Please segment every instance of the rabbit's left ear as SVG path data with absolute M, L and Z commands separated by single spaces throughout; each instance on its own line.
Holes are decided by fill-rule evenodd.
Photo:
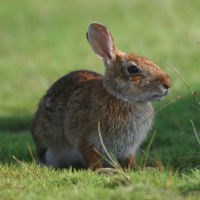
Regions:
M 115 54 L 116 50 L 114 42 L 111 34 L 107 28 L 101 24 L 97 23 L 91 23 L 86 34 L 88 41 L 90 44 L 95 53 L 105 60 L 108 64 L 109 62 L 115 59 Z

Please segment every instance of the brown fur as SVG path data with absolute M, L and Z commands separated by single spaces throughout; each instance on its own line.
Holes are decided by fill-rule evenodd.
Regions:
M 103 166 L 101 162 L 101 158 L 102 159 L 98 151 L 93 147 L 89 144 L 87 143 L 87 139 L 85 138 L 84 137 L 79 146 L 79 148 L 81 153 L 82 153 L 85 163 L 87 163 L 87 166 L 85 166 L 94 170 L 104 167 Z
M 90 25 L 87 35 L 88 40 L 92 48 L 103 60 L 106 68 L 104 76 L 90 71 L 77 71 L 69 73 L 61 78 L 53 84 L 41 100 L 34 119 L 32 132 L 36 145 L 39 160 L 44 164 L 56 167 L 65 167 L 69 166 L 78 167 L 89 167 L 93 169 L 109 166 L 108 162 L 102 159 L 101 155 L 106 156 L 105 151 L 100 141 L 97 124 L 99 121 L 103 140 L 107 149 L 119 162 L 124 167 L 134 167 L 136 163 L 136 153 L 140 145 L 146 137 L 153 123 L 154 113 L 150 101 L 157 100 L 166 95 L 168 90 L 171 86 L 171 81 L 167 75 L 163 72 L 151 61 L 145 58 L 132 54 L 124 53 L 117 49 L 115 45 L 111 34 L 106 27 L 100 24 L 94 23 Z M 141 72 L 130 74 L 127 70 L 131 65 L 135 65 Z

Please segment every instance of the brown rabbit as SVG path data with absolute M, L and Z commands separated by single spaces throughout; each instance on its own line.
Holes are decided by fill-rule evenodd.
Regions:
M 91 71 L 74 71 L 64 76 L 53 84 L 42 99 L 40 103 L 34 119 L 32 133 L 36 144 L 37 152 L 40 162 L 46 165 L 60 168 L 69 166 L 76 167 L 88 167 L 95 169 L 110 166 L 106 159 L 102 159 L 102 155 L 106 157 L 105 150 L 100 142 L 97 123 L 100 122 L 102 139 L 107 149 L 118 160 L 122 167 L 134 167 L 136 152 L 146 137 L 152 126 L 154 116 L 154 112 L 150 102 L 154 100 L 159 100 L 164 96 L 166 96 L 171 85 L 171 80 L 159 67 L 149 60 L 131 53 L 125 53 L 116 48 L 111 34 L 107 28 L 101 24 L 97 23 L 91 23 L 88 29 L 87 39 L 95 53 L 103 59 L 105 66 L 105 72 L 104 76 Z

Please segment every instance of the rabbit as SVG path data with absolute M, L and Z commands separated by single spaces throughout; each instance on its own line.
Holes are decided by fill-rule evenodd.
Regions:
M 60 168 L 70 167 L 75 168 L 88 168 L 94 170 L 106 167 L 112 167 L 107 158 L 106 150 L 115 157 L 118 162 L 122 167 L 127 168 L 135 167 L 136 163 L 136 155 L 140 146 L 147 136 L 152 127 L 155 113 L 150 101 L 158 101 L 168 94 L 168 91 L 172 84 L 171 79 L 158 66 L 148 59 L 132 53 L 126 53 L 119 50 L 116 46 L 112 36 L 107 27 L 99 23 L 95 22 L 89 25 L 86 35 L 89 43 L 94 52 L 103 60 L 105 67 L 105 74 L 103 75 L 90 71 L 82 70 L 78 71 L 74 71 L 58 79 L 48 90 L 40 102 L 33 121 L 32 131 L 32 135 L 35 142 L 38 158 L 40 163 L 51 167 Z M 98 122 L 102 139 L 106 149 L 103 147 L 98 128 Z

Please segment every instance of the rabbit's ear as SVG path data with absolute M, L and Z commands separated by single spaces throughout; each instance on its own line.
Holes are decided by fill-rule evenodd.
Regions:
M 114 60 L 115 56 L 115 50 L 116 50 L 112 36 L 108 29 L 104 26 L 98 23 L 91 23 L 86 34 L 88 41 L 90 44 L 95 53 L 105 60 L 105 61 L 110 63 L 110 61 Z

